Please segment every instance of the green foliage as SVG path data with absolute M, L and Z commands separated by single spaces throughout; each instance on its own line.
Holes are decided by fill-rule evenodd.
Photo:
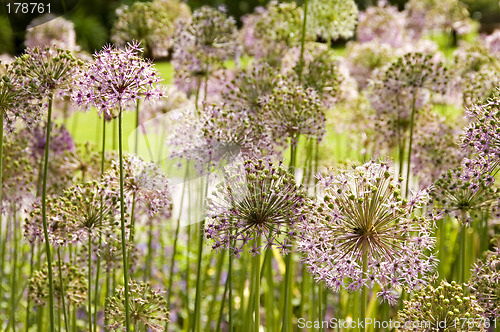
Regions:
M 14 50 L 14 36 L 12 31 L 10 25 L 8 18 L 4 16 L 0 16 L 0 54 L 5 53 L 12 53 Z
M 77 44 L 81 46 L 83 50 L 92 53 L 100 48 L 108 42 L 109 38 L 109 31 L 101 22 L 97 16 L 89 15 L 85 14 L 83 10 L 81 10 L 74 14 L 71 19 L 73 21 L 76 34 L 77 38 Z

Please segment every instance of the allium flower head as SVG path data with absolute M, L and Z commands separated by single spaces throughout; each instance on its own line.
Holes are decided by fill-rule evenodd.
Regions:
M 480 260 L 476 263 L 471 271 L 471 278 L 469 281 L 469 286 L 472 292 L 477 298 L 478 303 L 484 310 L 484 316 L 489 319 L 496 319 L 500 317 L 500 248 L 496 248 L 492 251 L 488 251 L 485 255 L 484 259 Z
M 325 117 L 318 94 L 313 88 L 304 88 L 293 80 L 289 80 L 281 79 L 277 84 L 271 95 L 262 97 L 260 100 L 264 113 L 276 139 L 290 138 L 293 145 L 298 143 L 299 135 L 305 135 L 316 138 L 319 142 L 322 140 L 325 130 Z
M 499 204 L 500 192 L 497 188 L 492 187 L 494 179 L 487 171 L 487 164 L 484 160 L 476 159 L 474 160 L 464 159 L 461 166 L 449 170 L 438 179 L 430 192 L 431 202 L 439 213 L 452 214 L 463 224 L 468 225 L 477 217 L 484 213 L 490 213 L 496 210 Z
M 71 151 L 74 149 L 75 145 L 73 138 L 64 125 L 59 125 L 51 123 L 50 147 L 51 155 L 55 154 L 60 155 L 66 151 Z M 30 149 L 33 155 L 33 159 L 37 161 L 42 158 L 45 150 L 46 142 L 46 122 L 39 122 L 29 133 L 31 137 L 30 145 Z
M 484 44 L 489 51 L 498 59 L 500 59 L 500 30 L 495 30 L 493 33 L 485 37 L 484 38 Z
M 55 302 L 58 307 L 61 307 L 62 303 L 62 295 L 64 294 L 65 305 L 78 305 L 83 303 L 87 299 L 88 286 L 86 276 L 80 268 L 66 263 L 61 263 L 62 271 L 59 268 L 58 264 L 54 261 L 52 268 L 54 280 L 58 280 L 54 284 L 54 296 L 56 300 Z M 49 298 L 48 275 L 47 263 L 41 270 L 35 271 L 29 281 L 28 285 L 30 297 L 34 301 L 37 306 L 45 306 Z M 61 276 L 63 284 L 63 289 L 61 289 L 60 276 Z
M 86 240 L 89 236 L 94 239 L 104 238 L 113 233 L 113 230 L 117 228 L 118 223 L 117 218 L 119 209 L 118 194 L 117 190 L 108 188 L 106 185 L 94 181 L 77 185 L 65 191 L 62 196 L 49 198 L 47 202 L 49 238 L 51 243 L 56 246 L 76 242 L 81 242 Z M 31 242 L 38 241 L 43 241 L 41 225 L 41 213 L 40 202 L 35 202 L 25 223 L 25 235 Z
M 388 44 L 393 47 L 401 47 L 406 41 L 407 36 L 405 31 L 406 21 L 406 17 L 404 13 L 398 11 L 397 7 L 383 5 L 379 4 L 380 5 L 368 7 L 364 12 L 359 13 L 359 22 L 356 29 L 356 34 L 357 40 L 361 43 L 372 41 L 377 41 L 381 44 Z
M 126 304 L 129 306 L 130 314 L 130 324 L 137 327 L 141 330 L 150 330 L 154 332 L 159 332 L 164 331 L 165 323 L 169 321 L 168 316 L 167 304 L 163 292 L 153 289 L 149 283 L 129 281 L 129 303 L 125 303 L 125 290 L 123 286 L 118 287 L 115 291 L 114 296 L 106 298 L 105 313 L 106 320 L 111 324 L 107 327 L 116 330 L 120 330 L 124 328 Z
M 51 47 L 47 47 L 43 49 L 36 47 L 26 49 L 24 54 L 16 59 L 12 64 L 12 70 L 18 75 L 22 75 L 30 79 L 33 84 L 31 84 L 33 96 L 49 97 L 52 94 L 57 94 L 60 98 L 71 94 L 74 82 L 81 72 L 82 61 L 76 59 L 69 50 L 58 49 Z
M 166 57 L 173 44 L 175 33 L 174 26 L 175 22 L 172 20 L 172 16 L 161 3 L 155 1 L 153 2 L 134 2 L 131 6 L 123 5 L 117 9 L 117 18 L 113 26 L 111 34 L 113 43 L 120 47 L 126 47 L 127 43 L 135 40 L 139 41 L 144 48 L 144 56 L 149 57 Z
M 380 128 L 390 140 L 400 137 L 405 134 L 409 127 L 413 106 L 416 111 L 423 109 L 429 102 L 429 97 L 430 93 L 446 94 L 447 90 L 447 71 L 442 62 L 431 55 L 427 55 L 419 52 L 414 53 L 410 52 L 399 58 L 383 71 L 379 72 L 371 83 L 369 99 L 373 108 L 376 110 Z
M 213 248 L 218 251 L 228 249 L 234 254 L 239 254 L 248 242 L 261 237 L 265 244 L 259 248 L 255 244 L 251 250 L 253 256 L 262 253 L 260 249 L 276 246 L 283 252 L 288 252 L 291 246 L 291 238 L 294 234 L 293 226 L 304 218 L 303 209 L 307 206 L 305 189 L 295 183 L 294 177 L 280 164 L 275 165 L 270 162 L 246 160 L 244 163 L 226 171 L 224 175 L 225 181 L 217 186 L 217 190 L 207 198 L 207 212 L 208 218 L 205 231 L 208 238 L 214 241 Z
M 396 300 L 398 291 L 402 288 L 410 291 L 420 286 L 424 281 L 426 276 L 434 267 L 436 260 L 426 252 L 435 245 L 430 233 L 428 220 L 413 214 L 426 199 L 427 195 L 425 191 L 418 192 L 406 199 L 402 198 L 401 187 L 402 179 L 394 179 L 394 170 L 385 162 L 379 163 L 372 161 L 336 175 L 332 173 L 318 174 L 319 185 L 324 195 L 323 201 L 318 203 L 317 210 L 312 219 L 300 224 L 297 231 L 303 235 L 297 249 L 305 256 L 303 260 L 317 281 L 322 281 L 331 289 L 338 291 L 341 286 L 350 291 L 356 291 L 363 287 L 373 288 L 375 283 L 380 285 L 382 290 L 378 295 L 393 304 Z M 365 259 L 366 270 L 362 267 Z
M 459 135 L 458 130 L 447 123 L 447 119 L 430 112 L 425 112 L 420 118 L 415 130 L 413 149 L 411 159 L 412 173 L 419 177 L 419 183 L 420 187 L 427 187 L 439 178 L 444 173 L 451 168 L 460 166 L 460 163 L 465 156 L 465 154 L 457 143 Z
M 147 207 L 150 216 L 156 215 L 159 211 L 164 209 L 170 211 L 172 207 L 172 199 L 169 184 L 165 174 L 157 164 L 153 162 L 146 162 L 139 157 L 131 154 L 126 154 L 123 159 L 124 185 L 124 190 L 127 196 L 127 199 L 131 201 L 134 197 L 137 202 Z M 119 187 L 120 170 L 119 169 L 119 162 L 114 160 L 111 164 L 111 168 L 104 176 L 104 180 L 112 189 L 117 191 Z
M 404 309 L 398 313 L 401 326 L 404 326 L 405 322 L 411 326 L 413 331 L 447 331 L 452 332 L 457 331 L 487 331 L 485 324 L 485 320 L 482 315 L 483 311 L 473 295 L 468 296 L 464 285 L 458 284 L 454 281 L 450 283 L 443 279 L 437 287 L 430 284 L 416 292 L 411 300 L 404 301 Z
M 62 17 L 57 17 L 52 14 L 46 14 L 36 18 L 28 25 L 24 43 L 26 47 L 31 48 L 37 47 L 44 48 L 53 46 L 62 49 L 73 51 L 77 51 L 78 47 L 76 44 L 76 34 L 74 28 L 74 24 Z
M 495 99 L 483 105 L 475 105 L 467 111 L 467 115 L 471 122 L 464 130 L 464 134 L 462 140 L 462 145 L 464 149 L 471 148 L 477 157 L 485 160 L 488 171 L 493 172 L 500 164 L 500 99 Z
M 209 76 L 215 70 L 221 67 L 224 61 L 234 56 L 237 50 L 236 38 L 237 30 L 235 20 L 219 10 L 204 6 L 193 13 L 192 21 L 185 25 L 178 35 L 176 40 L 172 60 L 175 70 L 175 78 L 176 82 L 182 82 L 182 85 L 189 85 L 183 80 L 193 81 L 195 86 L 199 85 L 200 80 Z
M 107 45 L 101 52 L 94 54 L 94 62 L 88 67 L 83 75 L 74 83 L 75 89 L 72 95 L 73 101 L 81 106 L 88 107 L 93 106 L 99 109 L 99 114 L 105 113 L 105 116 L 114 117 L 118 115 L 112 111 L 120 108 L 124 109 L 129 107 L 144 95 L 147 101 L 161 98 L 161 92 L 155 85 L 161 80 L 152 62 L 143 59 L 140 55 L 142 51 L 137 43 L 128 44 L 125 49 L 117 49 Z
M 351 0 L 310 0 L 308 6 L 309 6 L 308 11 L 309 9 L 307 24 L 308 22 L 307 30 L 314 36 L 319 36 L 328 41 L 331 40 L 336 40 L 340 38 L 347 39 L 353 36 L 357 21 L 358 11 L 355 1 Z

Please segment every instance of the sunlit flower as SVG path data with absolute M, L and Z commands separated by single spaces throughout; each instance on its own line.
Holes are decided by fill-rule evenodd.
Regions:
M 492 320 L 500 317 L 500 252 L 499 248 L 496 248 L 492 251 L 488 251 L 485 255 L 484 259 L 479 260 L 474 266 L 471 272 L 471 279 L 469 280 L 469 284 L 471 291 L 477 298 L 478 303 L 484 310 L 484 316 L 489 319 Z
M 58 17 L 52 14 L 45 14 L 31 21 L 27 28 L 25 42 L 26 47 L 31 48 L 38 47 L 43 48 L 52 46 L 63 49 L 73 51 L 77 51 L 79 48 L 76 43 L 76 35 L 73 22 L 69 21 L 62 17 Z
M 308 4 L 308 22 L 307 30 L 313 35 L 319 36 L 328 41 L 332 40 L 336 40 L 340 38 L 347 39 L 352 37 L 357 23 L 358 9 L 354 0 L 311 0 Z

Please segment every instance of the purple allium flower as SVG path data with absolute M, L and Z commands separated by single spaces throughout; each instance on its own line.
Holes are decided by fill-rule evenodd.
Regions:
M 415 131 L 414 138 L 414 143 L 411 161 L 412 173 L 419 177 L 419 187 L 428 187 L 450 168 L 458 167 L 465 156 L 465 154 L 457 143 L 459 134 L 457 129 L 447 124 L 448 120 L 431 112 L 424 112 L 420 118 Z
M 152 2 L 134 2 L 131 6 L 123 5 L 116 10 L 117 18 L 112 28 L 111 37 L 113 43 L 120 47 L 126 47 L 128 43 L 134 40 L 139 41 L 144 48 L 144 56 L 150 58 L 166 57 L 173 45 L 175 34 L 174 23 L 175 16 L 172 12 L 168 12 L 166 7 L 157 1 Z
M 468 225 L 483 213 L 491 214 L 498 207 L 500 195 L 500 191 L 492 186 L 494 179 L 488 172 L 488 166 L 485 160 L 476 159 L 474 160 L 464 159 L 461 166 L 449 170 L 438 179 L 434 184 L 430 192 L 431 202 L 438 213 L 449 214 L 453 214 L 463 225 Z
M 207 213 L 208 217 L 205 231 L 208 238 L 214 241 L 213 248 L 218 251 L 230 249 L 232 253 L 238 255 L 249 242 L 261 236 L 264 243 L 261 247 L 253 247 L 253 254 L 260 254 L 264 248 L 276 246 L 284 253 L 289 252 L 294 234 L 294 225 L 305 218 L 304 209 L 307 205 L 306 192 L 302 187 L 296 184 L 294 178 L 280 163 L 275 165 L 270 162 L 246 160 L 243 165 L 238 165 L 226 171 L 224 175 L 225 181 L 217 185 L 217 190 L 207 198 Z
M 484 317 L 491 319 L 498 319 L 500 316 L 500 249 L 496 248 L 492 251 L 485 252 L 485 257 L 476 263 L 471 271 L 471 278 L 468 283 L 472 293 L 477 297 L 478 304 L 484 309 Z
M 212 72 L 222 67 L 224 61 L 234 56 L 237 51 L 237 30 L 235 21 L 232 17 L 228 17 L 224 12 L 205 6 L 193 12 L 192 21 L 188 24 L 184 23 L 184 27 L 179 33 L 175 42 L 174 51 L 172 58 L 172 62 L 175 70 L 175 75 L 174 80 L 184 86 L 198 87 L 204 79 L 206 81 Z M 185 91 L 189 95 L 194 91 Z
M 87 241 L 89 236 L 94 239 L 104 238 L 105 243 L 116 228 L 117 229 L 119 213 L 118 191 L 103 184 L 94 181 L 76 185 L 65 191 L 63 195 L 50 197 L 47 201 L 49 240 L 53 246 L 64 245 L 70 243 Z M 31 242 L 40 241 L 44 241 L 41 225 L 41 208 L 39 202 L 35 202 L 25 222 L 25 237 Z
M 76 34 L 74 28 L 74 24 L 62 17 L 58 17 L 52 14 L 45 14 L 45 15 L 38 17 L 31 21 L 30 25 L 28 25 L 24 44 L 27 48 L 41 47 L 39 48 L 52 47 L 73 51 L 78 51 L 79 49 L 76 43 Z
M 483 317 L 483 312 L 476 299 L 473 295 L 467 295 L 467 290 L 465 285 L 457 284 L 454 280 L 450 283 L 443 279 L 438 285 L 434 286 L 430 284 L 417 291 L 411 300 L 405 300 L 403 309 L 398 312 L 398 318 L 402 327 L 405 326 L 402 330 L 423 331 L 487 331 L 485 319 Z
M 347 39 L 352 37 L 357 23 L 358 9 L 354 0 L 311 0 L 308 4 L 308 9 L 307 28 L 308 32 L 314 36 L 319 36 L 328 41 L 332 40 L 336 40 L 340 38 Z
M 484 42 L 484 44 L 486 47 L 491 53 L 493 55 L 497 58 L 500 59 L 500 29 L 496 29 L 492 34 L 488 35 L 483 38 Z
M 78 267 L 65 262 L 61 264 L 62 270 L 60 270 L 57 262 L 54 262 L 52 267 L 53 277 L 57 281 L 54 285 L 54 294 L 56 306 L 61 308 L 62 304 L 62 297 L 64 294 L 65 305 L 80 305 L 87 299 L 88 287 L 87 279 L 85 273 Z M 48 271 L 47 264 L 45 264 L 42 269 L 34 272 L 28 283 L 28 287 L 30 298 L 34 301 L 36 306 L 45 306 L 49 298 L 48 275 Z M 63 288 L 61 290 L 61 283 L 59 282 L 62 278 Z
M 290 138 L 292 144 L 297 144 L 300 135 L 306 135 L 315 138 L 320 142 L 323 138 L 325 130 L 325 115 L 322 109 L 321 102 L 317 92 L 311 88 L 304 88 L 293 80 L 282 79 L 278 81 L 271 95 L 260 98 L 259 102 L 262 106 L 264 116 L 270 127 L 274 138 L 278 141 L 285 139 Z
M 105 310 L 105 315 L 106 319 L 110 324 L 109 328 L 117 331 L 124 328 L 126 305 L 129 305 L 131 325 L 138 327 L 139 330 L 150 330 L 154 332 L 161 332 L 165 330 L 165 323 L 169 321 L 169 314 L 164 292 L 153 289 L 149 283 L 129 281 L 129 302 L 125 303 L 125 289 L 122 285 L 116 288 L 113 296 L 106 299 Z
M 73 83 L 76 87 L 72 95 L 72 100 L 80 106 L 88 107 L 93 106 L 99 109 L 99 113 L 109 117 L 115 117 L 119 115 L 112 112 L 118 109 L 122 110 L 130 107 L 144 95 L 146 101 L 158 99 L 161 97 L 161 90 L 155 85 L 160 81 L 160 77 L 151 61 L 147 61 L 140 56 L 142 50 L 137 43 L 128 44 L 125 49 L 117 49 L 107 45 L 101 52 L 94 54 L 94 62 L 90 64 L 83 74 L 77 81 Z
M 51 122 L 50 143 L 50 156 L 59 155 L 59 156 L 65 152 L 74 150 L 75 144 L 73 138 L 64 125 L 58 125 Z M 29 135 L 31 136 L 30 149 L 33 155 L 33 159 L 37 161 L 42 158 L 45 151 L 46 141 L 46 122 L 39 122 L 33 129 L 29 131 Z
M 323 201 L 319 203 L 312 218 L 298 225 L 297 232 L 302 235 L 297 248 L 303 255 L 309 271 L 318 282 L 323 281 L 325 285 L 337 292 L 341 286 L 352 292 L 365 287 L 372 288 L 377 283 L 383 291 L 379 295 L 393 305 L 396 301 L 397 290 L 401 288 L 411 291 L 420 287 L 425 281 L 426 275 L 433 270 L 437 260 L 427 252 L 433 248 L 435 242 L 429 231 L 429 220 L 415 214 L 427 197 L 426 191 L 417 192 L 407 199 L 402 198 L 401 187 L 402 179 L 396 180 L 393 175 L 394 171 L 386 162 L 378 163 L 372 161 L 337 174 L 330 173 L 318 174 L 319 186 L 324 196 Z M 367 265 L 363 267 L 364 259 Z
M 171 211 L 172 207 L 172 198 L 169 184 L 165 174 L 158 165 L 153 162 L 146 162 L 139 157 L 131 154 L 126 154 L 123 159 L 124 192 L 130 202 L 135 198 L 137 204 L 144 205 L 149 215 L 152 216 L 162 211 Z M 108 184 L 111 189 L 119 191 L 119 183 L 120 175 L 119 162 L 112 161 L 110 170 L 104 176 L 104 182 Z
M 467 111 L 467 115 L 471 122 L 464 130 L 464 134 L 462 140 L 462 144 L 463 148 L 472 148 L 475 155 L 484 160 L 489 171 L 492 172 L 496 170 L 500 164 L 500 115 L 499 111 L 500 99 L 495 99 L 483 105 L 475 105 Z
M 356 29 L 356 34 L 357 40 L 361 43 L 372 41 L 377 41 L 381 44 L 387 44 L 395 48 L 401 47 L 405 43 L 407 38 L 405 29 L 406 25 L 406 14 L 398 11 L 397 7 L 385 5 L 379 2 L 378 6 L 372 6 L 367 8 L 364 12 L 360 12 L 359 17 L 359 22 Z
M 435 56 L 412 52 L 406 54 L 395 61 L 386 69 L 378 73 L 371 83 L 369 99 L 373 108 L 376 110 L 379 129 L 387 137 L 389 142 L 404 139 L 409 129 L 412 110 L 418 111 L 424 108 L 429 102 L 431 93 L 445 94 L 447 90 L 447 71 L 443 63 Z

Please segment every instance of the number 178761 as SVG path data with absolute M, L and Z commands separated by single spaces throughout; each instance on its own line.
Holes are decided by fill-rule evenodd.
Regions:
M 38 14 L 50 13 L 51 11 L 51 7 L 50 3 L 46 4 L 42 3 L 21 3 L 15 2 L 13 3 L 9 3 L 6 5 L 8 13 L 12 13 L 16 14 L 20 13 L 27 14 L 39 13 Z

